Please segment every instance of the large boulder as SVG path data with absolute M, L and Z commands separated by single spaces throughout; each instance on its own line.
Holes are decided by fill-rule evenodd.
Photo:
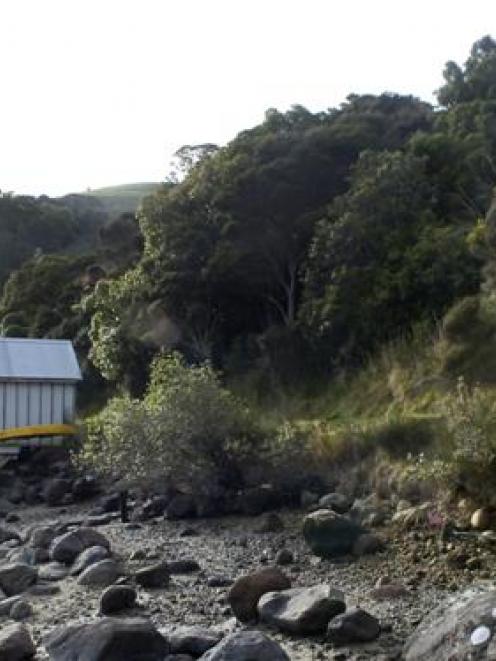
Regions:
M 86 527 L 81 527 L 76 530 L 68 532 L 54 539 L 51 544 L 49 549 L 50 559 L 67 564 L 71 564 L 79 554 L 87 548 L 94 546 L 100 546 L 110 550 L 110 543 L 104 535 L 96 530 Z
M 195 658 L 200 656 L 218 643 L 222 637 L 222 633 L 204 627 L 196 626 L 179 626 L 169 633 L 168 638 L 171 648 L 172 654 L 189 654 Z
M 77 581 L 81 585 L 92 587 L 107 587 L 116 581 L 123 573 L 118 563 L 112 559 L 104 559 L 89 566 L 81 573 Z
M 105 559 L 109 556 L 109 552 L 107 548 L 100 546 L 93 546 L 84 550 L 76 559 L 69 573 L 74 576 L 81 574 L 86 569 L 93 564 Z
M 261 620 L 266 623 L 286 632 L 299 635 L 306 635 L 324 633 L 331 618 L 344 612 L 346 608 L 343 593 L 326 585 L 319 585 L 307 588 L 295 588 L 278 592 L 270 592 L 262 596 L 258 603 L 258 612 Z
M 290 661 L 289 657 L 283 649 L 275 642 L 259 631 L 241 631 L 227 636 L 219 643 L 208 651 L 201 657 L 201 661 Z
M 36 653 L 36 649 L 29 630 L 24 624 L 14 624 L 5 626 L 0 629 L 0 661 L 25 661 L 34 657 Z
M 496 589 L 488 590 L 481 587 L 472 587 L 450 597 L 425 617 L 407 642 L 404 651 L 405 661 L 444 661 L 448 659 L 496 659 Z
M 23 592 L 37 580 L 38 574 L 37 570 L 32 566 L 22 563 L 14 563 L 0 567 L 0 587 L 7 596 L 11 596 L 19 594 Z
M 235 616 L 242 622 L 248 622 L 257 619 L 257 605 L 262 595 L 271 592 L 290 589 L 291 585 L 289 578 L 277 568 L 268 567 L 248 575 L 238 578 L 229 590 L 228 596 L 228 600 Z
M 92 622 L 58 627 L 44 639 L 44 644 L 50 656 L 50 661 L 162 661 L 170 650 L 168 642 L 147 619 L 136 618 L 122 619 L 112 618 L 103 618 Z
M 304 520 L 303 529 L 303 535 L 307 543 L 314 554 L 323 557 L 334 557 L 351 553 L 354 544 L 359 536 L 367 532 L 361 525 L 331 510 L 325 509 L 321 509 L 307 515 Z

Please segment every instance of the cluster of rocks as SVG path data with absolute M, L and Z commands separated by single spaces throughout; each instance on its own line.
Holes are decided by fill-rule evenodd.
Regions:
M 389 615 L 412 605 L 419 596 L 415 582 L 392 579 L 386 574 L 401 575 L 402 568 L 423 561 L 447 561 L 450 571 L 460 572 L 461 547 L 473 543 L 490 550 L 487 511 L 472 515 L 472 535 L 442 527 L 434 515 L 434 503 L 388 502 L 371 497 L 354 499 L 337 492 L 320 495 L 306 490 L 300 495 L 305 514 L 290 513 L 303 524 L 291 531 L 286 528 L 289 518 L 274 512 L 286 496 L 269 484 L 235 493 L 221 492 L 203 500 L 173 491 L 145 497 L 132 493 L 130 500 L 131 523 L 120 523 L 121 496 L 117 491 L 104 496 L 82 515 L 80 505 L 72 519 L 70 503 L 98 492 L 95 484 L 85 492 L 75 480 L 93 481 L 68 475 L 61 462 L 58 477 L 38 476 L 39 493 L 59 492 L 60 498 L 42 497 L 43 503 L 62 506 L 57 515 L 63 519 L 29 527 L 23 526 L 23 510 L 4 512 L 4 525 L 0 525 L 0 617 L 4 622 L 0 632 L 0 661 L 48 657 L 56 661 L 192 660 L 239 661 L 290 659 L 297 640 L 312 650 L 317 640 L 322 650 L 358 645 L 359 649 L 394 650 L 396 654 L 415 624 L 420 624 L 401 652 L 407 660 L 495 657 L 493 638 L 496 633 L 496 591 L 488 588 L 457 593 L 423 621 L 414 617 L 410 626 L 402 631 Z M 233 537 L 229 524 L 211 522 L 230 557 L 228 574 L 205 571 L 194 558 L 202 557 L 202 522 L 175 522 L 184 519 L 228 513 L 261 515 Z M 71 599 L 72 591 L 91 601 L 90 610 L 63 609 L 63 617 L 39 628 L 38 600 Z M 217 616 L 201 618 L 202 604 L 190 611 L 181 605 L 174 620 L 156 613 L 172 612 L 156 606 L 185 599 L 191 606 L 194 596 L 205 601 L 203 612 L 214 606 Z M 353 588 L 356 568 L 361 568 L 360 578 L 375 561 L 387 570 L 358 597 Z M 176 541 L 150 547 L 146 542 L 147 534 L 164 539 L 175 529 Z M 174 545 L 197 550 L 190 556 L 175 553 Z M 136 540 L 131 549 L 120 546 L 123 538 Z M 339 582 L 343 572 L 351 578 L 343 588 Z M 22 466 L 14 470 L 18 481 L 23 472 Z M 387 524 L 380 535 L 371 529 Z M 388 554 L 399 564 L 387 565 Z M 215 569 L 222 571 L 225 567 L 215 561 Z M 399 600 L 396 611 L 389 605 Z
M 229 590 L 228 599 L 233 612 L 239 621 L 247 623 L 259 621 L 284 633 L 303 636 L 314 635 L 325 635 L 327 640 L 336 644 L 346 644 L 371 641 L 379 636 L 381 629 L 379 622 L 376 618 L 360 608 L 346 609 L 345 597 L 341 591 L 324 584 L 307 587 L 291 587 L 291 580 L 277 568 L 268 567 L 257 572 L 238 578 Z
M 0 514 L 8 515 L 9 505 L 37 505 L 43 503 L 49 506 L 65 506 L 84 501 L 94 497 L 100 492 L 100 486 L 95 477 L 90 475 L 76 475 L 70 462 L 67 450 L 59 447 L 45 447 L 34 450 L 21 461 L 13 460 L 2 468 L 1 475 L 0 494 L 3 498 L 0 502 Z
M 262 632 L 254 630 L 240 631 L 225 635 L 218 631 L 196 627 L 180 627 L 170 632 L 160 631 L 146 618 L 105 618 L 89 622 L 75 623 L 55 628 L 43 641 L 51 661 L 192 661 L 196 659 L 207 661 L 289 661 L 289 657 L 281 647 Z M 27 626 L 22 624 L 14 624 L 3 628 L 0 632 L 0 661 L 25 661 L 35 656 L 36 649 Z
M 197 572 L 201 568 L 196 561 L 189 558 L 167 562 L 163 561 L 128 572 L 112 554 L 111 543 L 99 530 L 73 522 L 32 527 L 24 540 L 16 531 L 0 526 L 0 615 L 15 620 L 27 620 L 34 614 L 28 600 L 30 594 L 52 594 L 57 591 L 56 582 L 70 576 L 82 587 L 103 588 L 99 602 L 99 619 L 55 628 L 43 641 L 43 645 L 53 661 L 121 661 L 141 659 L 161 661 L 165 659 L 181 661 L 198 658 L 220 661 L 234 659 L 286 660 L 290 659 L 278 644 L 259 631 L 226 632 L 200 627 L 179 627 L 169 631 L 159 631 L 147 618 L 131 616 L 122 618 L 122 612 L 138 608 L 138 588 L 163 589 L 169 585 L 171 575 Z M 2 627 L 0 634 L 0 661 L 14 661 L 33 658 L 37 650 L 27 624 L 19 622 Z

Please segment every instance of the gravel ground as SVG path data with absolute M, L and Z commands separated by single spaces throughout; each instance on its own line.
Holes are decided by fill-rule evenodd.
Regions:
M 169 588 L 161 590 L 139 590 L 140 609 L 135 613 L 149 615 L 159 628 L 166 629 L 176 624 L 199 624 L 218 627 L 233 627 L 234 623 L 226 599 L 227 588 L 212 588 L 207 586 L 207 579 L 217 574 L 233 579 L 273 562 L 276 552 L 284 547 L 291 550 L 296 558 L 294 563 L 282 568 L 291 579 L 293 586 L 309 586 L 324 582 L 342 590 L 348 606 L 360 605 L 380 620 L 385 630 L 376 642 L 350 648 L 334 648 L 320 637 L 294 638 L 271 631 L 270 635 L 280 642 L 294 661 L 318 659 L 398 659 L 405 640 L 423 616 L 453 590 L 473 580 L 474 574 L 464 569 L 453 569 L 446 566 L 446 552 L 454 553 L 449 548 L 439 552 L 433 533 L 400 533 L 397 529 L 385 528 L 379 531 L 388 541 L 386 550 L 378 554 L 357 559 L 345 558 L 339 562 L 320 560 L 308 552 L 300 532 L 303 512 L 279 512 L 285 527 L 278 533 L 256 533 L 261 524 L 259 518 L 237 517 L 183 521 L 152 520 L 133 529 L 116 521 L 98 529 L 111 540 L 114 554 L 122 560 L 127 570 L 132 571 L 161 559 L 169 560 L 185 558 L 196 559 L 202 571 L 188 575 L 173 576 Z M 58 582 L 61 592 L 53 596 L 29 597 L 35 611 L 30 621 L 39 650 L 38 659 L 48 658 L 41 645 L 41 638 L 56 625 L 96 616 L 100 591 L 80 586 L 70 577 Z M 39 507 L 16 509 L 22 520 L 14 526 L 25 532 L 30 525 L 81 518 L 87 513 L 83 508 L 74 506 L 61 510 Z M 409 596 L 385 602 L 374 601 L 368 595 L 378 578 L 386 575 L 402 581 L 410 588 Z M 130 557 L 136 550 L 145 551 L 146 558 L 131 562 Z

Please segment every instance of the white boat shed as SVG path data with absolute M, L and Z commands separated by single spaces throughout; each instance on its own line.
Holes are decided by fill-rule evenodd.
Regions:
M 76 385 L 82 378 L 81 373 L 72 343 L 66 340 L 36 339 L 0 338 L 0 431 L 29 426 L 72 423 L 75 415 Z

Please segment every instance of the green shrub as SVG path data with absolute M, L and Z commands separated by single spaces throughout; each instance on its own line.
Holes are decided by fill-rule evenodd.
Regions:
M 456 390 L 443 401 L 442 410 L 446 424 L 447 434 L 443 455 L 446 468 L 445 477 L 449 480 L 452 490 L 460 488 L 472 495 L 484 499 L 496 495 L 494 478 L 496 467 L 496 400 L 493 393 L 478 386 L 470 387 L 460 377 Z
M 125 397 L 114 398 L 100 414 L 88 420 L 86 439 L 78 460 L 102 473 L 118 476 L 130 481 L 148 482 L 165 479 L 177 485 L 194 485 L 195 491 L 208 490 L 213 484 L 239 488 L 245 479 L 248 467 L 252 467 L 266 455 L 266 437 L 243 404 L 221 385 L 217 375 L 209 365 L 188 367 L 178 355 L 157 357 L 152 365 L 151 378 L 147 393 L 141 401 Z

